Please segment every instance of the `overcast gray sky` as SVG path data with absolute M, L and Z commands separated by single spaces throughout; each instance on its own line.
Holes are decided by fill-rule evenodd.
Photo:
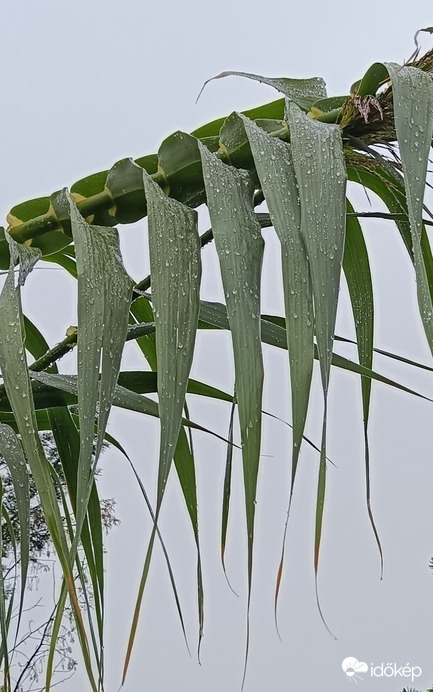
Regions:
M 414 31 L 432 23 L 431 3 L 369 0 L 356 4 L 310 0 L 297 4 L 281 0 L 159 3 L 142 0 L 87 2 L 2 0 L 0 30 L 2 125 L 0 133 L 1 220 L 16 202 L 48 194 L 125 157 L 155 152 L 164 138 L 176 130 L 190 131 L 208 120 L 276 98 L 272 89 L 235 77 L 209 84 L 197 105 L 195 99 L 203 81 L 225 69 L 243 70 L 273 76 L 324 77 L 330 95 L 343 94 L 377 60 L 401 62 L 412 53 Z M 369 665 L 417 666 L 424 673 L 410 685 L 423 689 L 433 682 L 433 575 L 427 565 L 433 553 L 432 508 L 432 403 L 374 385 L 371 421 L 373 506 L 384 551 L 384 580 L 379 581 L 379 559 L 365 509 L 360 390 L 356 377 L 333 371 L 330 400 L 329 455 L 337 467 L 331 467 L 319 581 L 322 609 L 336 640 L 324 628 L 316 608 L 312 563 L 317 454 L 305 448 L 293 505 L 279 609 L 282 643 L 273 624 L 273 593 L 288 495 L 290 442 L 288 426 L 266 418 L 259 492 L 249 665 L 244 692 L 324 689 L 334 692 L 346 690 L 350 681 L 340 666 L 350 656 Z M 236 483 L 227 559 L 229 576 L 239 598 L 229 590 L 219 565 L 219 516 L 225 452 L 223 444 L 197 434 L 196 443 L 206 602 L 206 617 L 201 666 L 185 650 L 164 563 L 156 551 L 126 690 L 209 692 L 240 690 L 245 639 L 246 563 L 240 477 Z M 102 457 L 101 496 L 116 498 L 121 525 L 107 539 L 107 692 L 118 690 L 131 615 L 149 531 L 149 519 L 125 460 L 111 451 Z M 376 345 L 427 362 L 429 357 L 415 308 L 414 276 L 392 224 L 371 222 L 365 225 L 377 292 Z M 54 345 L 75 320 L 74 282 L 60 272 L 35 270 L 24 290 L 24 308 Z M 165 500 L 162 525 L 178 582 L 193 652 L 197 627 L 194 590 L 195 554 L 186 516 L 173 476 Z M 130 454 L 148 488 L 155 489 L 159 426 L 138 416 L 114 412 L 110 428 Z M 227 335 L 204 334 L 199 337 L 193 375 L 230 390 L 233 374 Z M 286 358 L 265 346 L 266 383 L 264 409 L 286 420 L 290 418 Z M 145 222 L 119 229 L 127 269 L 137 281 L 148 273 Z M 267 230 L 262 310 L 281 312 L 277 246 Z M 432 377 L 376 359 L 376 368 L 433 397 Z M 222 404 L 191 401 L 191 415 L 225 434 L 229 412 Z M 222 298 L 212 247 L 205 250 L 204 298 Z M 400 677 L 372 678 L 369 671 L 358 678 L 361 689 L 399 692 L 407 681 Z M 308 424 L 309 437 L 320 440 L 321 390 L 316 387 Z M 350 337 L 353 331 L 343 286 L 337 333 Z M 86 687 L 80 672 L 62 687 L 66 692 Z M 142 361 L 129 345 L 125 367 L 141 367 Z M 353 199 L 367 208 L 360 192 Z

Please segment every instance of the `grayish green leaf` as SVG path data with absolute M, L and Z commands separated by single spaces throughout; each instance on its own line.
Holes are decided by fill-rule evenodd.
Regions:
M 63 556 L 65 569 L 69 568 L 69 561 L 66 557 L 67 545 L 58 508 L 57 501 L 47 462 L 38 435 L 30 383 L 24 349 L 24 330 L 20 297 L 20 289 L 39 256 L 39 252 L 27 247 L 17 245 L 7 234 L 11 255 L 11 264 L 8 275 L 0 297 L 0 363 L 5 387 L 18 427 L 24 450 L 37 486 L 46 517 L 47 523 L 55 541 L 56 547 Z M 15 261 L 19 257 L 20 261 L 18 283 L 15 287 L 14 274 Z
M 313 331 L 313 315 L 312 296 L 308 262 L 301 232 L 301 214 L 298 189 L 293 164 L 290 145 L 271 137 L 245 116 L 241 116 L 247 133 L 260 182 L 268 207 L 271 219 L 281 244 L 287 344 L 289 354 L 292 403 L 293 433 L 292 491 L 307 412 L 314 356 Z
M 247 172 L 227 166 L 200 144 L 207 201 L 221 272 L 227 307 L 227 314 L 232 337 L 235 371 L 235 384 L 241 434 L 248 542 L 248 608 L 250 604 L 252 568 L 255 504 L 261 440 L 261 416 L 263 377 L 260 324 L 260 284 L 263 244 L 260 225 L 255 216 L 252 203 L 254 188 L 250 176 Z
M 316 101 L 327 97 L 326 86 L 324 80 L 316 77 L 307 79 L 295 79 L 283 77 L 275 78 L 270 78 L 263 76 L 250 73 L 235 71 L 225 71 L 205 82 L 199 94 L 198 99 L 206 85 L 211 81 L 229 76 L 238 76 L 260 82 L 272 87 L 279 91 L 299 105 L 303 109 L 308 110 Z
M 154 524 L 147 552 L 139 588 L 123 671 L 123 682 L 126 675 L 136 631 L 142 599 L 150 565 L 159 514 L 180 430 L 188 380 L 193 357 L 199 310 L 199 294 L 201 275 L 200 244 L 197 226 L 197 213 L 174 199 L 169 199 L 147 173 L 143 171 L 144 187 L 148 209 L 150 261 L 152 281 L 152 300 L 155 318 L 156 354 L 159 372 L 158 381 L 159 415 L 161 423 L 157 499 Z
M 271 137 L 245 116 L 241 116 L 246 130 L 260 183 L 267 203 L 272 223 L 278 236 L 281 245 L 283 282 L 287 344 L 289 354 L 293 429 L 292 458 L 292 473 L 288 514 L 289 514 L 300 450 L 304 432 L 307 413 L 314 358 L 312 293 L 309 269 L 304 243 L 301 233 L 301 213 L 299 195 L 290 146 L 282 141 Z M 277 580 L 275 606 L 277 601 L 284 558 L 285 531 L 283 542 L 283 548 Z
M 345 235 L 346 210 L 345 203 L 346 174 L 340 127 L 309 119 L 293 102 L 287 101 L 287 119 L 290 127 L 292 151 L 301 204 L 301 230 L 308 256 L 314 302 L 314 317 L 316 340 L 321 372 L 324 401 L 323 427 L 317 496 L 314 561 L 317 594 L 317 573 L 321 538 L 326 482 L 326 445 L 327 399 L 338 295 Z
M 311 275 L 314 300 L 315 330 L 324 392 L 327 393 L 329 378 L 334 330 L 345 235 L 345 197 L 346 175 L 340 130 L 338 126 L 323 123 L 310 119 L 294 104 L 287 101 L 287 115 L 290 128 L 293 159 L 299 190 L 302 220 L 301 230 L 307 252 Z
M 68 545 L 58 505 L 49 463 L 45 457 L 38 433 L 24 346 L 25 337 L 20 297 L 20 289 L 39 256 L 39 252 L 23 245 L 19 245 L 7 234 L 11 258 L 9 272 L 0 297 L 0 363 L 5 387 L 15 418 L 25 454 L 32 472 L 44 512 L 46 522 L 59 558 L 75 616 L 81 648 L 92 689 L 96 691 L 89 654 L 87 639 L 76 594 Z M 14 278 L 14 267 L 17 258 L 21 259 L 17 287 Z M 50 672 L 48 669 L 46 681 L 47 691 L 50 686 Z M 51 650 L 55 645 L 55 636 L 51 642 Z
M 77 524 L 79 528 L 85 515 L 80 513 L 80 505 L 85 513 L 92 483 L 92 464 L 95 418 L 97 419 L 98 429 L 95 464 L 101 450 L 110 409 L 120 367 L 120 361 L 127 333 L 129 310 L 132 294 L 132 283 L 124 269 L 120 253 L 117 229 L 90 225 L 83 219 L 73 202 L 69 199 L 69 208 L 77 262 L 78 282 L 78 397 L 80 428 L 80 455 L 77 480 Z
M 149 217 L 149 240 L 152 283 L 152 300 L 155 318 L 156 346 L 158 373 L 159 414 L 161 423 L 157 516 L 162 499 L 179 433 L 189 374 L 193 356 L 199 309 L 199 293 L 201 273 L 200 248 L 196 212 L 175 200 L 168 198 L 146 172 L 143 172 Z
M 433 82 L 430 75 L 417 68 L 407 66 L 401 67 L 394 63 L 385 63 L 392 81 L 395 125 L 403 169 L 414 257 L 414 262 L 417 281 L 418 301 L 426 335 L 430 348 L 433 354 L 433 306 L 426 269 L 421 249 L 422 219 L 423 202 L 428 160 L 433 132 Z
M 346 278 L 355 325 L 359 363 L 368 369 L 372 369 L 373 357 L 374 309 L 373 290 L 368 253 L 360 224 L 357 218 L 349 215 L 353 212 L 353 207 L 347 199 L 346 239 L 343 258 L 343 268 Z M 383 574 L 383 556 L 381 544 L 371 508 L 370 477 L 370 453 L 368 432 L 371 392 L 371 378 L 362 375 L 361 382 L 361 387 L 363 407 L 364 441 L 367 510 L 380 555 L 381 575 Z
M 151 399 L 135 392 L 118 385 L 115 389 L 112 405 L 122 408 L 141 413 L 155 417 L 159 417 L 159 408 L 157 403 Z M 68 393 L 77 396 L 77 376 L 60 375 L 43 372 L 36 372 L 30 371 L 31 377 L 41 383 Z M 198 424 L 186 418 L 182 418 L 181 423 L 187 427 L 211 434 L 221 440 L 227 442 L 225 438 Z M 4 416 L 9 414 L 4 414 L 0 417 L 5 420 Z

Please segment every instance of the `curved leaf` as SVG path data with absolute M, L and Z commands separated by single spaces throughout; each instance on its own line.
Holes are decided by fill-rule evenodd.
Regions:
M 275 78 L 270 78 L 255 74 L 235 71 L 225 71 L 207 80 L 204 84 L 197 98 L 197 102 L 206 85 L 211 81 L 229 76 L 238 76 L 260 82 L 272 87 L 279 91 L 299 105 L 303 109 L 308 110 L 314 102 L 327 97 L 325 81 L 321 78 L 299 79 L 295 79 L 283 77 Z

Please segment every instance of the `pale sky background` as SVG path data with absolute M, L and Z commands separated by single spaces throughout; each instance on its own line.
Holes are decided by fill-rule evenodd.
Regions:
M 214 118 L 277 98 L 270 88 L 233 77 L 209 85 L 196 106 L 195 100 L 203 81 L 224 70 L 242 70 L 271 76 L 324 77 L 330 95 L 344 94 L 375 60 L 401 62 L 412 53 L 415 30 L 432 24 L 431 3 L 419 0 L 410 3 L 364 0 L 363 5 L 309 0 L 296 4 L 280 0 L 161 3 L 140 0 L 4 2 L 0 2 L 0 84 L 3 108 L 0 136 L 1 224 L 13 204 L 53 192 L 91 173 L 109 168 L 117 159 L 155 152 L 164 138 L 176 130 L 189 131 Z M 384 580 L 379 581 L 379 561 L 365 506 L 360 388 L 356 376 L 334 371 L 331 382 L 328 454 L 338 468 L 330 467 L 319 585 L 322 608 L 337 641 L 325 629 L 316 610 L 313 573 L 313 529 L 318 456 L 304 449 L 293 507 L 279 609 L 282 643 L 277 637 L 273 620 L 273 596 L 288 495 L 290 448 L 290 428 L 275 420 L 265 419 L 257 515 L 257 533 L 251 621 L 251 645 L 245 692 L 304 690 L 347 691 L 349 682 L 341 670 L 341 661 L 349 655 L 373 665 L 421 666 L 424 675 L 409 685 L 422 689 L 433 683 L 433 575 L 427 564 L 433 554 L 432 404 L 374 384 L 371 418 L 372 502 L 385 556 Z M 236 480 L 227 559 L 228 572 L 238 598 L 228 588 L 219 563 L 220 506 L 225 455 L 224 444 L 203 435 L 195 436 L 206 605 L 201 667 L 186 652 L 164 563 L 157 549 L 125 692 L 237 692 L 240 688 L 245 640 L 246 560 L 240 477 Z M 101 496 L 115 497 L 120 524 L 107 539 L 106 691 L 114 692 L 119 686 L 130 620 L 150 528 L 148 516 L 127 464 L 120 455 L 111 451 L 102 457 Z M 394 225 L 369 221 L 365 225 L 377 293 L 375 345 L 428 363 L 430 359 L 416 311 L 414 276 Z M 192 651 L 196 646 L 197 626 L 194 586 L 195 554 L 187 519 L 173 475 L 166 495 L 162 526 L 176 575 Z M 36 270 L 24 288 L 24 308 L 54 346 L 75 321 L 74 282 L 57 270 Z M 109 429 L 127 449 L 151 494 L 155 491 L 159 424 L 136 415 L 114 412 Z M 206 334 L 199 338 L 193 376 L 230 390 L 233 375 L 227 335 Z M 264 409 L 290 421 L 286 356 L 264 347 L 266 378 Z M 127 271 L 138 281 L 148 273 L 145 222 L 119 228 Z M 267 229 L 262 311 L 282 312 L 277 247 Z M 432 376 L 377 358 L 375 368 L 433 397 Z M 191 400 L 191 415 L 225 435 L 229 413 L 225 405 Z M 206 248 L 203 298 L 221 299 L 213 248 Z M 404 679 L 373 679 L 366 675 L 358 683 L 364 691 L 402 692 Z M 307 427 L 310 438 L 320 440 L 321 390 L 316 386 Z M 347 336 L 354 334 L 342 286 L 337 333 Z M 58 689 L 87 689 L 81 671 Z M 142 367 L 133 346 L 127 346 L 126 368 Z M 367 210 L 366 198 L 358 192 L 354 199 Z M 66 360 L 61 365 L 64 372 L 73 365 Z M 431 37 L 422 42 L 431 48 Z

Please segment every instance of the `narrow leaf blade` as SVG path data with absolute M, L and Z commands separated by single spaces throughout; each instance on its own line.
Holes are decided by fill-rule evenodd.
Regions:
M 227 166 L 200 144 L 208 207 L 220 265 L 227 306 L 227 314 L 232 337 L 235 369 L 235 382 L 241 435 L 248 544 L 248 619 L 251 593 L 255 505 L 261 438 L 261 410 L 263 379 L 263 367 L 261 349 L 260 318 L 260 285 L 263 244 L 260 225 L 255 216 L 252 203 L 253 195 L 253 185 L 249 174 Z M 249 629 L 247 629 L 247 655 Z
M 433 303 L 429 285 L 429 281 L 421 249 L 422 219 L 423 202 L 428 160 L 433 132 L 433 83 L 430 75 L 420 69 L 407 66 L 403 67 L 390 63 L 385 63 L 392 81 L 395 125 L 403 168 L 410 226 L 412 238 L 419 307 L 426 335 L 430 348 L 433 354 Z
M 314 302 L 314 322 L 324 398 L 324 408 L 322 442 L 317 495 L 314 563 L 317 591 L 317 574 L 322 528 L 326 483 L 326 445 L 327 399 L 339 286 L 345 235 L 346 212 L 345 205 L 346 172 L 344 160 L 340 127 L 309 119 L 293 102 L 287 101 L 287 117 L 290 129 L 293 159 L 298 183 L 301 207 L 301 227 L 309 262 Z

